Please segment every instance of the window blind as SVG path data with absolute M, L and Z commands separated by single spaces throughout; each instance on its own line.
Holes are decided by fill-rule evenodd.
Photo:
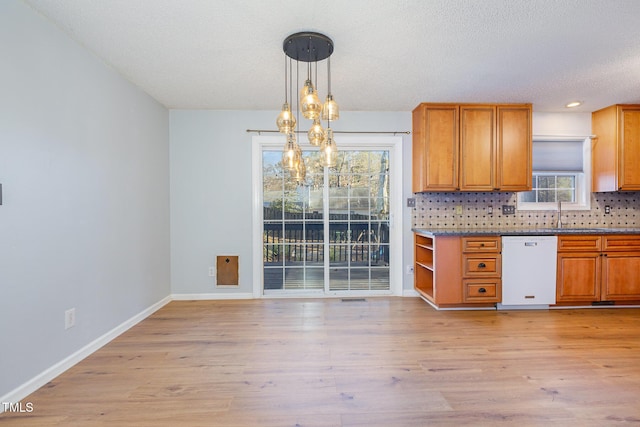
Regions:
M 583 172 L 583 141 L 537 141 L 533 140 L 533 171 L 541 172 L 550 171 L 560 171 Z

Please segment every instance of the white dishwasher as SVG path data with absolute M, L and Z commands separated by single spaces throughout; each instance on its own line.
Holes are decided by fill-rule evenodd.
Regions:
M 502 236 L 502 302 L 498 305 L 497 309 L 523 309 L 546 308 L 551 304 L 555 304 L 556 298 L 557 236 Z

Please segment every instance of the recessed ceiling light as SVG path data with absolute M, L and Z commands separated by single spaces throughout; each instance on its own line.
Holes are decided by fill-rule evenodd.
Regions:
M 572 108 L 580 106 L 583 103 L 580 101 L 574 101 L 565 105 L 566 108 Z

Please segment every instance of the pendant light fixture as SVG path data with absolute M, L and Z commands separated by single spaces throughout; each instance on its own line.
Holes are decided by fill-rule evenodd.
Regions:
M 322 153 L 322 164 L 327 167 L 335 167 L 337 158 L 337 149 L 331 127 L 331 122 L 339 118 L 339 108 L 331 92 L 330 57 L 334 48 L 332 40 L 328 37 L 322 34 L 314 32 L 299 32 L 289 36 L 284 40 L 283 49 L 285 56 L 285 101 L 276 121 L 279 131 L 287 135 L 287 140 L 283 154 L 283 166 L 288 169 L 292 177 L 299 183 L 303 183 L 306 175 L 306 168 L 296 136 L 296 118 L 293 112 L 292 82 L 293 78 L 291 70 L 293 60 L 297 61 L 296 66 L 301 62 L 306 63 L 306 78 L 296 105 L 296 111 L 299 118 L 300 113 L 312 123 L 307 133 L 309 142 L 314 146 L 319 146 Z M 327 95 L 324 104 L 319 99 L 317 87 L 317 63 L 327 59 Z M 327 130 L 322 127 L 322 121 L 326 121 Z M 312 71 L 315 67 L 315 82 Z

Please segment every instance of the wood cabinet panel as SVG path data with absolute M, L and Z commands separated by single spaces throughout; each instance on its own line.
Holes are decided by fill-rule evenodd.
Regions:
M 462 250 L 464 253 L 491 252 L 501 252 L 501 241 L 500 237 L 462 237 Z
M 529 106 L 497 106 L 497 162 L 499 166 L 496 170 L 496 187 L 504 191 L 529 191 L 532 187 L 532 112 Z
M 412 190 L 414 193 L 424 191 L 426 184 L 426 162 L 424 136 L 424 109 L 420 108 L 415 108 L 412 113 Z
M 619 142 L 621 154 L 620 165 L 620 182 L 619 187 L 623 190 L 631 190 L 636 191 L 640 189 L 640 105 L 633 107 L 621 107 L 619 115 L 620 120 L 619 127 L 621 133 Z
M 501 280 L 497 278 L 486 278 L 482 279 L 463 279 L 463 300 L 470 303 L 477 302 L 495 302 L 500 300 L 501 292 Z
M 501 254 L 479 254 L 477 255 L 463 255 L 463 273 L 465 277 L 497 276 L 501 275 Z
M 640 300 L 640 253 L 611 252 L 606 254 L 602 259 L 602 300 Z
M 601 270 L 600 253 L 581 253 L 577 254 L 567 253 L 559 253 L 557 261 L 557 277 L 556 298 L 557 302 L 562 302 L 585 301 L 591 302 L 599 300 L 600 296 Z
M 459 255 L 461 248 L 460 237 L 456 236 L 438 236 L 435 241 L 435 270 L 436 276 L 435 299 L 436 304 L 458 304 L 462 302 L 462 290 L 460 284 L 462 280 Z
M 616 191 L 618 188 L 618 178 L 617 173 L 618 169 L 617 160 L 618 143 L 617 112 L 617 108 L 615 105 L 597 111 L 592 113 L 592 133 L 596 136 L 592 140 L 592 192 Z
M 640 251 L 640 236 L 636 235 L 612 235 L 610 236 L 603 236 L 603 246 L 602 250 L 607 252 L 616 251 Z
M 487 105 L 461 105 L 460 110 L 460 189 L 466 191 L 492 191 L 496 189 L 495 180 L 495 153 L 496 149 L 495 144 L 496 137 L 495 128 L 495 106 Z
M 457 105 L 447 104 L 422 104 L 413 111 L 413 192 L 436 191 L 453 191 L 459 188 L 458 174 L 459 136 L 458 128 L 459 124 L 459 110 Z
M 597 235 L 567 235 L 558 237 L 558 252 L 575 252 L 579 251 L 592 252 L 599 252 L 602 246 L 601 237 Z

